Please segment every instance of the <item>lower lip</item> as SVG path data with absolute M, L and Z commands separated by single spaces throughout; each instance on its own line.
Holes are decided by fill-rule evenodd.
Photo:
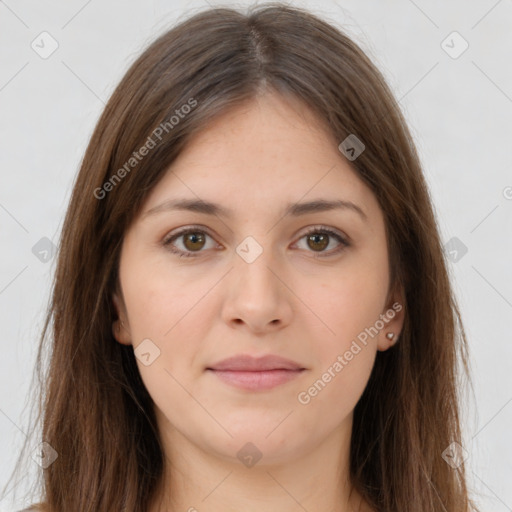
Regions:
M 270 389 L 287 382 L 299 376 L 304 370 L 288 370 L 280 369 L 264 371 L 250 371 L 214 370 L 208 369 L 226 383 L 239 388 L 254 391 Z

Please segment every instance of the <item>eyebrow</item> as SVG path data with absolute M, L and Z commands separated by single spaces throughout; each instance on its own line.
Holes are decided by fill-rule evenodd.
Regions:
M 234 218 L 234 211 L 220 205 L 206 200 L 186 199 L 171 199 L 150 209 L 143 214 L 143 218 L 162 212 L 167 211 L 179 210 L 195 212 L 210 215 L 222 216 L 226 218 Z M 300 203 L 289 203 L 286 207 L 283 215 L 290 215 L 296 217 L 303 215 L 314 213 L 329 211 L 337 209 L 354 211 L 366 222 L 368 218 L 364 211 L 357 205 L 350 201 L 344 200 L 333 200 L 317 199 L 312 201 Z

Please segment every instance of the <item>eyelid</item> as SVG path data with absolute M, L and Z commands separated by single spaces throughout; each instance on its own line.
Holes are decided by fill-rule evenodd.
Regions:
M 294 245 L 301 241 L 305 237 L 314 233 L 325 233 L 332 237 L 338 239 L 339 247 L 326 252 L 322 251 L 316 253 L 313 251 L 307 251 L 312 253 L 315 258 L 327 258 L 336 255 L 341 252 L 346 248 L 353 245 L 349 237 L 341 233 L 335 228 L 320 224 L 316 224 L 307 227 L 305 232 L 300 235 Z M 197 224 L 179 228 L 176 232 L 166 235 L 161 243 L 171 252 L 186 257 L 197 257 L 206 251 L 201 250 L 197 251 L 183 251 L 180 249 L 170 249 L 171 242 L 183 236 L 192 232 L 200 232 L 205 234 L 214 240 L 215 238 L 206 226 Z
M 174 240 L 179 238 L 191 232 L 200 232 L 205 234 L 211 238 L 215 239 L 210 230 L 205 226 L 196 224 L 194 225 L 190 225 L 182 228 L 178 228 L 178 230 L 167 235 L 166 235 L 162 241 L 162 245 L 167 246 Z M 197 255 L 198 254 L 205 251 L 197 251 Z M 177 250 L 176 252 L 181 252 L 181 250 Z M 193 254 L 192 252 L 189 253 Z
M 318 232 L 326 233 L 340 238 L 342 242 L 347 245 L 351 244 L 350 238 L 346 235 L 335 228 L 325 225 L 318 224 L 307 227 L 305 232 L 301 235 L 299 239 L 301 239 L 306 235 Z
M 304 232 L 299 237 L 295 245 L 301 241 L 305 237 L 314 233 L 326 233 L 331 238 L 336 238 L 339 244 L 336 248 L 329 251 L 322 251 L 318 252 L 312 251 L 307 251 L 316 259 L 328 259 L 336 256 L 352 245 L 352 243 L 347 235 L 341 234 L 339 230 L 328 226 L 316 224 L 308 227 L 306 232 Z

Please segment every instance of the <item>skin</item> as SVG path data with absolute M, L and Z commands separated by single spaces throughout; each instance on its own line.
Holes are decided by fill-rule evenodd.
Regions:
M 378 351 L 387 350 L 394 342 L 385 337 L 389 331 L 399 335 L 403 324 L 403 308 L 365 345 L 307 405 L 298 402 L 298 393 L 307 390 L 347 350 L 365 328 L 369 328 L 397 302 L 403 304 L 402 290 L 390 295 L 389 263 L 384 218 L 376 198 L 341 153 L 336 140 L 304 104 L 269 93 L 222 115 L 195 136 L 150 194 L 140 214 L 124 236 L 120 264 L 120 289 L 112 297 L 119 316 L 112 325 L 117 342 L 136 346 L 148 338 L 161 352 L 148 366 L 136 359 L 144 384 L 153 399 L 166 460 L 166 474 L 150 511 L 241 511 L 368 511 L 372 509 L 350 485 L 348 477 L 349 448 L 354 408 L 366 386 Z M 307 369 L 293 380 L 266 391 L 249 391 L 231 387 L 205 368 L 223 359 L 241 353 L 257 356 L 273 353 L 298 362 Z M 144 214 L 172 197 L 213 201 L 235 212 L 232 218 L 178 210 Z M 366 213 L 366 221 L 351 209 L 316 212 L 297 217 L 281 214 L 286 205 L 315 199 L 343 199 L 355 203 Z M 197 255 L 189 258 L 174 254 L 162 243 L 180 228 L 196 224 L 203 226 L 204 243 L 191 241 L 185 235 L 174 239 L 174 247 Z M 327 247 L 307 241 L 308 227 L 327 226 L 351 242 L 339 252 L 340 242 L 331 236 Z M 250 235 L 264 250 L 251 264 L 238 255 L 235 249 Z M 243 464 L 236 454 L 248 441 L 254 444 L 263 457 L 251 468 Z

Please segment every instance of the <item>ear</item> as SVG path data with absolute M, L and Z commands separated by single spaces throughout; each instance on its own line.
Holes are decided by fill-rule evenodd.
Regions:
M 393 293 L 389 297 L 385 308 L 381 316 L 384 326 L 379 332 L 377 338 L 377 349 L 380 351 L 386 351 L 397 343 L 402 332 L 405 315 L 405 296 L 402 284 L 398 285 Z M 390 333 L 394 334 L 390 340 L 387 335 Z
M 120 344 L 131 345 L 132 343 L 128 320 L 122 295 L 119 291 L 115 291 L 112 295 L 113 304 L 117 314 L 117 318 L 112 323 L 112 333 L 114 337 Z

